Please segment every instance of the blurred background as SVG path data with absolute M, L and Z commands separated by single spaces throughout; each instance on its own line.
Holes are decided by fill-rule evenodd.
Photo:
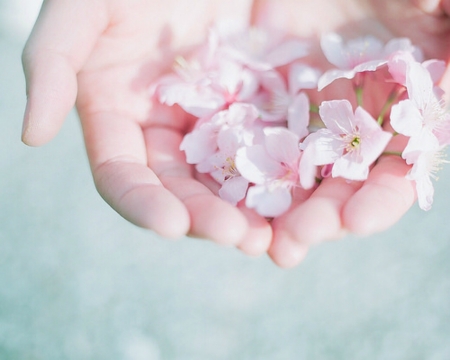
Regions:
M 167 241 L 126 222 L 105 204 L 94 188 L 83 146 L 80 127 L 74 112 L 69 116 L 60 134 L 49 144 L 41 148 L 29 148 L 20 142 L 21 123 L 25 100 L 25 88 L 20 58 L 22 48 L 40 7 L 40 0 L 0 0 L 0 359 L 29 360 L 83 359 L 108 360 L 200 360 L 229 359 L 247 360 L 320 359 L 450 359 L 450 165 L 444 168 L 436 185 L 435 205 L 430 212 L 421 212 L 416 205 L 394 228 L 382 234 L 362 239 L 354 237 L 314 247 L 300 267 L 290 270 L 279 269 L 266 257 L 248 258 L 235 249 L 220 247 L 205 241 L 186 239 L 176 242 Z

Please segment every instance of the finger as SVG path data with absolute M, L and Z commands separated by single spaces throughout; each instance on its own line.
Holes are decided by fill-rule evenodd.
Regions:
M 304 259 L 307 254 L 308 250 L 308 245 L 301 243 L 297 241 L 292 238 L 291 234 L 286 233 L 280 229 L 276 232 L 273 241 L 268 251 L 268 254 L 274 262 L 274 263 L 283 268 L 291 268 L 296 266 Z
M 246 218 L 248 223 L 248 230 L 243 240 L 237 247 L 246 254 L 252 256 L 259 256 L 267 252 L 272 240 L 272 229 L 270 223 L 264 218 L 259 215 L 253 210 L 241 205 L 239 208 Z
M 190 234 L 196 237 L 210 239 L 220 244 L 235 245 L 240 243 L 248 231 L 248 224 L 246 218 L 237 208 L 215 196 L 207 187 L 193 178 L 192 167 L 186 163 L 185 156 L 179 149 L 182 138 L 180 133 L 171 129 L 158 127 L 150 127 L 144 131 L 147 146 L 148 166 L 153 169 L 165 187 L 181 200 L 188 210 L 190 217 Z
M 342 215 L 344 227 L 354 233 L 362 235 L 368 235 L 385 230 L 398 221 L 407 211 L 413 204 L 416 198 L 415 190 L 412 182 L 406 179 L 405 176 L 409 169 L 404 160 L 398 156 L 389 155 L 391 156 L 383 156 L 372 170 L 368 178 L 361 189 L 348 201 L 343 210 Z
M 450 17 L 450 0 L 442 0 L 441 5 L 442 8 L 445 14 L 449 17 Z
M 284 237 L 306 244 L 314 244 L 326 240 L 330 240 L 341 237 L 346 233 L 342 228 L 341 217 L 342 209 L 344 205 L 353 195 L 361 185 L 361 182 L 353 181 L 351 182 L 341 178 L 326 178 L 308 199 L 291 210 L 273 221 L 273 225 L 275 236 L 279 233 Z
M 49 0 L 44 3 L 36 23 L 23 52 L 23 63 L 27 86 L 27 104 L 24 116 L 22 140 L 29 145 L 38 146 L 47 142 L 55 136 L 68 113 L 75 103 L 77 91 L 77 82 L 76 75 L 88 57 L 98 37 L 107 25 L 107 11 L 101 5 L 102 1 L 92 0 L 73 1 L 69 0 Z
M 178 238 L 186 234 L 190 227 L 189 215 L 184 205 L 168 190 L 161 183 L 152 170 L 148 168 L 145 144 L 141 127 L 131 119 L 116 113 L 99 112 L 91 115 L 81 114 L 82 122 L 86 145 L 97 189 L 104 199 L 122 216 L 138 226 L 150 229 L 167 238 Z

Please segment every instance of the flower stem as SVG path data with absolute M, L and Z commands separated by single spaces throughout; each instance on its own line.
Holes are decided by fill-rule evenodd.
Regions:
M 398 97 L 398 93 L 397 89 L 393 89 L 395 90 L 392 90 L 387 99 L 380 112 L 380 114 L 378 117 L 377 121 L 380 126 L 383 124 L 385 116 L 387 112 L 390 108 L 394 102 L 397 98 Z
M 310 112 L 315 113 L 319 113 L 319 108 L 318 106 L 314 104 L 310 104 Z
M 355 92 L 357 103 L 358 106 L 362 107 L 363 105 L 363 87 L 361 86 L 356 86 L 355 88 Z
M 400 156 L 401 158 L 402 154 L 401 152 L 393 151 L 386 151 L 382 153 L 381 156 L 385 156 L 389 155 Z

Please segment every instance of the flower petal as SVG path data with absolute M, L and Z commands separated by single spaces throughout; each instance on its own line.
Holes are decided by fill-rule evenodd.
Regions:
M 323 101 L 319 109 L 319 113 L 322 120 L 326 126 L 331 131 L 336 134 L 348 134 L 353 133 L 354 114 L 353 111 L 352 106 L 349 101 L 345 100 L 333 100 L 331 101 Z
M 409 136 L 413 136 L 419 133 L 422 128 L 423 122 L 423 118 L 421 113 L 414 103 L 411 100 L 407 99 L 401 101 L 397 104 L 393 105 L 391 109 L 390 122 L 393 129 L 397 132 L 403 135 Z
M 185 135 L 180 145 L 180 150 L 185 151 L 187 163 L 192 164 L 197 164 L 204 160 L 215 152 L 217 148 L 217 138 L 216 127 L 209 123 L 205 123 L 197 129 Z
M 425 109 L 426 105 L 430 103 L 433 96 L 434 96 L 433 89 L 433 81 L 429 71 L 424 68 L 420 63 L 413 62 L 408 64 L 407 72 L 406 85 L 409 97 L 416 105 L 420 109 Z
M 369 172 L 369 166 L 364 162 L 358 162 L 354 161 L 354 159 L 348 154 L 336 160 L 333 166 L 332 171 L 332 177 L 341 177 L 350 180 L 357 180 L 361 181 L 367 179 Z
M 319 78 L 318 83 L 318 90 L 320 91 L 334 81 L 341 78 L 351 79 L 355 77 L 356 73 L 354 70 L 348 70 L 332 69 L 327 71 Z
M 290 192 L 287 188 L 278 187 L 271 189 L 264 186 L 254 186 L 249 188 L 246 200 L 246 206 L 250 208 L 254 208 L 259 215 L 266 217 L 276 217 L 282 214 L 289 209 L 292 201 L 292 197 Z
M 293 95 L 297 94 L 300 90 L 305 89 L 316 89 L 320 75 L 320 71 L 307 65 L 299 63 L 293 63 L 290 68 L 288 84 L 289 82 L 289 92 Z
M 341 140 L 337 138 L 330 130 L 326 129 L 322 129 L 318 131 L 309 135 L 301 145 L 305 152 L 307 151 L 309 157 L 314 165 L 322 165 L 331 164 L 335 162 L 342 154 L 343 150 L 343 144 Z
M 300 156 L 299 145 L 299 139 L 296 134 L 285 128 L 281 127 L 275 127 L 271 128 L 264 128 L 265 140 L 265 147 L 267 152 L 271 158 L 280 163 L 291 164 L 297 163 Z
M 234 205 L 244 198 L 247 191 L 248 185 L 249 184 L 247 180 L 241 176 L 236 176 L 224 181 L 219 191 L 219 196 L 223 199 Z
M 287 119 L 288 123 L 288 129 L 297 135 L 299 139 L 301 139 L 308 135 L 309 131 L 308 130 L 309 120 L 310 106 L 308 97 L 305 93 L 301 93 L 295 96 L 288 110 L 288 115 Z
M 277 178 L 279 174 L 283 174 L 283 169 L 278 162 L 270 158 L 262 145 L 254 145 L 247 147 L 241 148 L 237 151 L 235 161 L 236 166 L 241 175 L 250 182 L 257 184 L 264 184 L 268 178 Z

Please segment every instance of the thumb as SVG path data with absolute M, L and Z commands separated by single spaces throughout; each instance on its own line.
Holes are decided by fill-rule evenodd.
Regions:
M 51 140 L 59 130 L 68 113 L 74 105 L 77 94 L 77 73 L 82 67 L 92 50 L 99 36 L 108 24 L 108 13 L 103 0 L 49 0 L 44 2 L 33 30 L 25 46 L 22 56 L 23 67 L 26 80 L 27 100 L 23 123 L 22 138 L 23 142 L 32 146 L 39 146 Z

